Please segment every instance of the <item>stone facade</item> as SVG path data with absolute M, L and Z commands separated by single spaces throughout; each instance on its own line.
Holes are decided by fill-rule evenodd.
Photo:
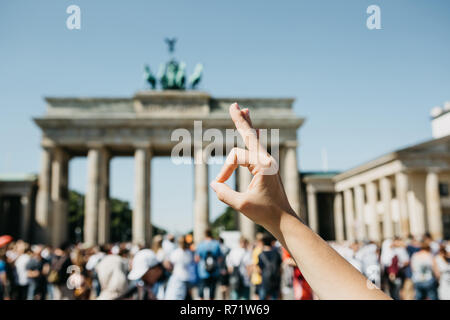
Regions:
M 194 121 L 202 121 L 202 129 L 215 128 L 224 135 L 227 129 L 235 129 L 227 110 L 234 101 L 250 109 L 254 126 L 261 129 L 279 129 L 280 166 L 284 171 L 283 177 L 288 197 L 296 212 L 301 212 L 300 185 L 297 163 L 297 129 L 303 124 L 303 119 L 296 116 L 292 109 L 293 99 L 214 98 L 204 92 L 164 91 L 137 92 L 132 98 L 47 98 L 47 112 L 45 116 L 33 119 L 42 131 L 42 158 L 36 214 L 36 221 L 44 232 L 38 240 L 58 245 L 67 238 L 68 164 L 71 158 L 81 156 L 88 158 L 88 182 L 85 203 L 84 241 L 89 245 L 105 243 L 109 240 L 109 163 L 112 157 L 131 156 L 135 157 L 135 205 L 132 221 L 132 239 L 134 243 L 149 245 L 151 240 L 151 219 L 150 186 L 151 160 L 153 156 L 170 156 L 172 149 L 178 142 L 171 139 L 172 132 L 179 128 L 185 129 L 194 137 Z M 208 182 L 208 165 L 203 155 L 208 141 L 195 146 L 192 140 L 192 157 L 196 160 L 194 166 L 194 240 L 200 242 L 209 223 Z M 242 217 L 239 222 L 242 233 L 249 238 L 253 238 L 255 229 L 251 221 Z M 244 170 L 239 170 L 238 186 L 242 191 L 251 179 Z M 230 145 L 223 145 L 224 156 Z M 275 147 L 269 138 L 268 147 Z
M 34 235 L 40 231 L 34 223 L 36 194 L 37 190 L 37 176 L 33 175 L 0 175 L 0 235 L 8 234 L 16 238 L 20 238 L 26 241 L 31 241 Z
M 443 107 L 438 106 L 431 110 L 431 120 L 432 132 L 433 138 L 438 138 L 450 135 L 450 101 L 445 102 Z
M 305 199 L 304 204 L 305 205 L 307 214 L 305 220 L 311 229 L 320 235 L 326 240 L 334 240 L 336 239 L 340 241 L 344 239 L 343 235 L 339 233 L 339 229 L 335 226 L 343 225 L 342 216 L 337 214 L 337 210 L 333 207 L 335 194 L 333 178 L 339 172 L 301 172 L 301 182 L 302 198 Z
M 305 185 L 310 228 L 320 233 L 319 226 L 324 221 L 319 221 L 319 214 L 334 218 L 335 240 L 340 241 L 362 241 L 366 240 L 379 241 L 396 236 L 405 238 L 411 235 L 419 237 L 429 232 L 435 239 L 450 239 L 450 197 L 449 193 L 450 177 L 450 135 L 398 150 L 339 174 L 306 175 L 302 180 Z M 317 209 L 317 192 L 333 192 L 334 200 L 333 208 L 324 213 Z
M 351 239 L 355 234 L 357 240 L 367 239 L 377 241 L 395 236 L 406 237 L 410 234 L 414 236 L 422 236 L 427 232 L 437 239 L 450 236 L 448 220 L 450 205 L 450 198 L 448 194 L 448 187 L 450 183 L 450 136 L 445 136 L 393 152 L 338 175 L 333 178 L 336 194 L 348 194 L 350 199 L 343 209 L 344 215 L 354 215 L 354 219 L 347 219 L 345 225 L 345 232 L 347 239 Z

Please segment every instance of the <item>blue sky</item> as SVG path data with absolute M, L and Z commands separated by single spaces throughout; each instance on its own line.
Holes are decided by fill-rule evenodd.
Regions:
M 40 132 L 30 119 L 45 112 L 44 96 L 130 96 L 143 87 L 142 68 L 146 62 L 155 68 L 169 57 L 163 39 L 168 36 L 177 36 L 176 57 L 187 62 L 190 73 L 197 62 L 204 63 L 205 73 L 200 89 L 216 96 L 296 97 L 295 112 L 307 120 L 299 132 L 299 165 L 302 170 L 322 169 L 321 150 L 327 149 L 329 169 L 344 170 L 400 147 L 431 138 L 429 112 L 432 107 L 450 99 L 450 2 L 445 0 L 422 1 L 404 0 L 254 1 L 169 0 L 153 1 L 104 1 L 72 0 L 35 1 L 11 0 L 0 4 L 0 160 L 0 172 L 38 172 L 40 159 Z M 193 167 L 172 165 L 168 159 L 157 158 L 153 161 L 152 182 L 152 213 L 154 223 L 174 231 L 187 231 L 192 227 Z M 133 201 L 133 158 L 112 161 L 111 196 Z M 86 184 L 86 160 L 74 159 L 70 166 L 70 187 L 83 192 Z M 81 30 L 67 30 L 66 25 L 66 9 L 71 3 L 81 7 Z M 373 3 L 381 7 L 381 30 L 368 30 L 366 26 L 366 8 Z M 216 217 L 225 208 L 211 195 L 211 218 Z M 219 170 L 215 164 L 209 172 L 212 179 Z

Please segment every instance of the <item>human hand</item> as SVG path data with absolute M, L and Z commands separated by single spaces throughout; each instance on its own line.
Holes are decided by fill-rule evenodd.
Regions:
M 248 109 L 240 109 L 237 103 L 233 103 L 229 109 L 230 115 L 238 131 L 243 139 L 247 149 L 233 148 L 227 157 L 224 165 L 215 180 L 210 185 L 221 201 L 241 212 L 256 223 L 261 225 L 270 231 L 272 227 L 277 226 L 281 217 L 285 214 L 296 215 L 289 203 L 280 178 L 278 170 L 278 164 L 275 160 L 259 142 L 257 131 L 253 128 Z M 225 183 L 236 169 L 239 165 L 247 168 L 253 174 L 253 179 L 245 192 L 238 192 L 233 190 Z

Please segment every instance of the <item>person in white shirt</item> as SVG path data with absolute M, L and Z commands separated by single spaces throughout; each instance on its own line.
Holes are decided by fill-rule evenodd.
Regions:
M 30 260 L 30 251 L 29 246 L 25 243 L 18 243 L 18 247 L 17 249 L 18 253 L 18 257 L 15 261 L 15 267 L 17 276 L 18 292 L 18 300 L 24 300 L 27 298 L 27 294 L 29 282 L 27 267 L 28 263 Z
M 435 268 L 436 270 L 435 261 L 433 255 L 431 254 L 429 244 L 426 242 L 424 242 L 420 251 L 417 252 L 412 255 L 411 259 L 412 281 L 413 281 L 416 293 L 416 299 L 419 300 L 429 299 L 432 300 L 437 300 L 437 285 L 434 273 Z
M 438 239 L 433 239 L 433 238 L 429 232 L 427 232 L 423 237 L 422 241 L 428 243 L 429 247 L 430 247 L 430 251 L 433 255 L 437 255 L 439 253 L 440 249 L 440 245 L 438 241 L 435 241 Z
M 400 238 L 397 237 L 393 240 L 386 241 L 383 243 L 382 250 L 380 260 L 385 274 L 387 278 L 389 293 L 392 298 L 396 300 L 401 300 L 400 291 L 403 286 L 405 278 L 405 269 L 409 262 L 409 256 L 404 244 Z
M 450 300 L 450 249 L 448 245 L 447 246 L 442 245 L 439 253 L 435 258 L 435 272 L 439 281 L 438 294 L 439 300 Z
M 106 256 L 106 253 L 101 251 L 90 256 L 86 264 L 86 270 L 90 271 L 95 269 L 95 268 L 100 261 Z
M 96 271 L 96 267 L 102 260 L 106 255 L 107 254 L 107 250 L 105 246 L 100 246 L 102 247 L 95 247 L 94 250 L 94 254 L 90 256 L 86 264 L 86 270 L 92 272 L 92 286 L 96 296 L 98 297 L 100 295 L 101 289 L 98 277 Z
M 226 265 L 228 269 L 230 276 L 230 287 L 231 289 L 230 298 L 234 300 L 245 299 L 249 299 L 250 293 L 250 268 L 252 264 L 252 259 L 251 252 L 248 248 L 248 240 L 243 237 L 240 238 L 239 246 L 232 249 L 229 253 L 226 258 Z
M 101 290 L 99 296 L 98 294 L 97 300 L 112 300 L 116 299 L 126 292 L 127 287 L 128 283 L 127 278 L 127 263 L 121 256 L 117 255 L 109 254 L 111 255 L 104 255 L 101 260 L 96 264 L 95 268 L 98 278 L 100 285 Z
M 356 252 L 355 257 L 357 260 L 361 262 L 362 269 L 362 273 L 373 283 L 378 287 L 382 286 L 381 285 L 381 272 L 379 260 L 378 248 L 375 243 L 371 242 L 363 246 Z
M 351 244 L 347 243 L 341 244 L 335 243 L 331 243 L 331 246 L 347 261 L 355 268 L 360 272 L 362 273 L 362 262 L 355 258 L 355 249 L 357 246 L 357 244 Z
M 173 251 L 177 248 L 175 243 L 175 239 L 174 235 L 170 234 L 168 234 L 165 238 L 162 243 L 162 248 L 166 257 L 169 257 Z
M 172 270 L 172 273 L 167 284 L 165 295 L 165 300 L 184 300 L 188 295 L 189 288 L 188 283 L 190 278 L 189 269 L 194 259 L 194 254 L 189 248 L 189 246 L 184 237 L 179 237 L 178 242 L 179 247 L 172 251 L 168 259 Z
M 152 244 L 152 248 L 151 248 L 156 255 L 156 257 L 160 263 L 164 262 L 167 258 L 166 253 L 163 248 L 162 243 L 163 245 L 163 239 L 162 235 L 156 235 L 153 237 Z

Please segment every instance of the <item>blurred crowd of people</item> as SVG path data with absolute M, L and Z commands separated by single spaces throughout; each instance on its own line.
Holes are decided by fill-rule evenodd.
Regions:
M 361 244 L 355 243 L 331 244 L 345 259 L 366 276 L 368 280 L 388 294 L 395 300 L 450 300 L 450 241 L 434 241 L 429 233 L 420 239 L 410 236 L 405 240 L 398 238 L 384 240 L 380 246 L 372 242 L 368 242 Z
M 156 299 L 179 300 L 204 299 L 262 299 L 291 299 L 306 300 L 315 299 L 314 294 L 290 255 L 271 235 L 258 233 L 253 243 L 241 237 L 238 244 L 229 249 L 222 239 L 214 239 L 211 231 L 207 231 L 202 242 L 195 245 L 191 234 L 176 238 L 172 235 L 157 235 L 153 237 L 151 249 L 129 243 L 119 243 L 90 247 L 86 247 L 81 244 L 65 244 L 57 248 L 37 244 L 31 245 L 20 240 L 0 243 L 0 299 L 30 300 L 89 299 L 111 300 L 116 299 L 132 299 L 139 300 Z M 428 234 L 422 239 L 409 238 L 404 240 L 398 238 L 385 240 L 380 246 L 373 242 L 359 243 L 330 243 L 342 256 L 367 277 L 369 285 L 374 284 L 396 299 L 450 299 L 450 243 L 446 241 L 436 242 Z

